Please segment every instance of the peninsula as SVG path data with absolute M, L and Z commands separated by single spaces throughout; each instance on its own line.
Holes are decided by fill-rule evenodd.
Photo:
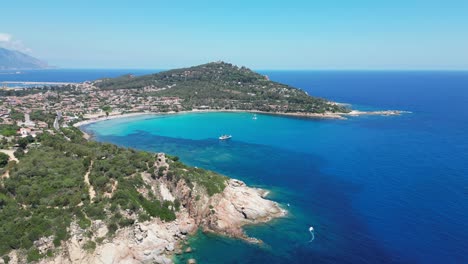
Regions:
M 310 96 L 302 90 L 269 80 L 269 78 L 244 67 L 240 67 L 224 62 L 215 62 L 197 66 L 167 71 L 149 75 L 139 76 L 128 75 L 117 78 L 100 80 L 93 82 L 94 86 L 106 91 L 124 91 L 135 95 L 142 94 L 148 98 L 156 97 L 166 99 L 166 104 L 161 105 L 156 108 L 145 110 L 172 111 L 189 111 L 195 109 L 234 110 L 253 110 L 266 112 L 291 113 L 325 113 L 350 112 L 347 108 L 324 99 Z M 174 101 L 171 103 L 167 102 L 170 97 Z

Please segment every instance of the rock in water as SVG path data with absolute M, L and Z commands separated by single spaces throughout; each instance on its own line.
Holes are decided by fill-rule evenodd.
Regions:
M 245 236 L 241 227 L 247 224 L 252 224 L 266 222 L 273 218 L 285 216 L 286 212 L 280 208 L 278 204 L 270 200 L 262 198 L 263 190 L 249 187 L 242 181 L 231 179 L 223 192 L 215 197 L 212 202 L 215 213 L 210 216 L 212 218 L 210 228 L 215 231 L 227 234 L 236 237 L 245 237 Z

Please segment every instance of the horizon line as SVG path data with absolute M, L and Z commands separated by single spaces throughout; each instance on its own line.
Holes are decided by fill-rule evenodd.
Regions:
M 468 71 L 468 68 L 464 69 L 450 68 L 269 68 L 248 68 L 255 71 L 434 71 L 457 72 L 463 72 Z M 162 71 L 192 67 L 194 66 L 184 66 L 186 67 L 164 68 L 150 68 L 144 67 L 140 68 L 132 67 L 108 67 L 110 68 L 102 67 L 57 67 L 41 69 L 0 69 L 0 71 L 10 71 L 33 70 L 153 70 Z

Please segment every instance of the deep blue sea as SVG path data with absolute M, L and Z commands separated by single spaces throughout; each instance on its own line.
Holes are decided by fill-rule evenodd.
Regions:
M 468 72 L 330 71 L 264 71 L 271 79 L 304 89 L 310 94 L 348 103 L 359 109 L 394 109 L 411 111 L 411 114 L 387 117 L 375 116 L 354 117 L 347 120 L 317 120 L 261 115 L 254 121 L 248 113 L 183 114 L 168 116 L 148 116 L 110 120 L 90 125 L 84 128 L 95 135 L 96 140 L 152 151 L 161 151 L 180 156 L 183 161 L 192 165 L 210 169 L 245 181 L 249 184 L 271 190 L 270 198 L 278 202 L 290 212 L 288 217 L 260 225 L 246 227 L 247 233 L 264 241 L 262 246 L 247 244 L 238 240 L 200 233 L 189 240 L 194 253 L 178 256 L 176 261 L 183 263 L 190 257 L 196 258 L 199 263 L 468 263 Z M 216 138 L 223 133 L 233 134 L 233 140 L 220 143 Z M 310 243 L 309 225 L 315 228 L 315 239 Z M 116 71 L 101 71 L 101 75 L 110 76 Z M 88 76 L 99 78 L 93 70 Z

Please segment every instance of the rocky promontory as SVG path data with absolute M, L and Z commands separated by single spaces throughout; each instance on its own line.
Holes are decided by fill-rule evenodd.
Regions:
M 98 220 L 92 221 L 90 229 L 82 229 L 77 223 L 73 222 L 68 229 L 70 235 L 69 239 L 62 242 L 61 248 L 55 248 L 55 253 L 53 257 L 41 259 L 39 263 L 163 263 L 172 263 L 172 255 L 177 254 L 183 254 L 182 247 L 188 236 L 200 229 L 206 232 L 211 232 L 245 240 L 251 242 L 259 242 L 254 238 L 250 238 L 245 235 L 242 229 L 244 225 L 266 222 L 274 218 L 285 216 L 286 211 L 280 208 L 278 204 L 265 198 L 267 192 L 261 189 L 248 187 L 245 183 L 239 180 L 224 178 L 224 188 L 221 192 L 209 195 L 205 187 L 195 184 L 191 186 L 184 179 L 175 177 L 171 173 L 171 166 L 177 165 L 163 153 L 158 153 L 154 166 L 159 176 L 149 173 L 141 174 L 146 187 L 138 189 L 142 196 L 156 196 L 160 200 L 169 202 L 180 201 L 181 207 L 176 213 L 176 219 L 172 221 L 166 221 L 156 218 L 141 222 L 137 220 L 131 225 L 117 230 L 114 235 L 109 235 L 109 230 L 104 221 Z M 44 254 L 53 250 L 52 237 L 40 239 L 35 245 L 39 252 Z M 9 255 L 11 263 L 23 263 L 26 259 L 17 251 L 12 251 Z M 131 211 L 125 211 L 124 216 L 130 218 L 134 217 Z

